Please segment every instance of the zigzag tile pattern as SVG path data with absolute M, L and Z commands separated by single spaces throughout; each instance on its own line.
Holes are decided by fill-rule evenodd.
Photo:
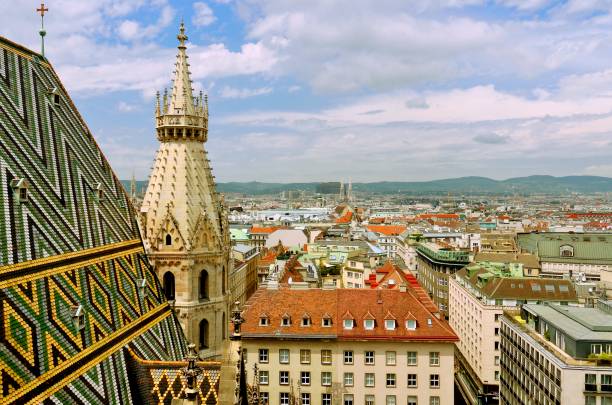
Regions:
M 127 347 L 140 359 L 170 362 L 177 371 L 186 352 L 186 341 L 178 321 L 166 302 L 159 282 L 144 253 L 131 203 L 51 66 L 39 56 L 0 36 L 0 403 L 91 404 L 127 404 L 141 401 L 128 370 Z M 207 388 L 213 390 L 216 385 L 208 383 Z M 21 195 L 23 183 L 27 192 Z

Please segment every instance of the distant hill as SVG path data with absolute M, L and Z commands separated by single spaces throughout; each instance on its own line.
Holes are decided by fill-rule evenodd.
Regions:
M 588 194 L 602 192 L 612 192 L 612 178 L 593 176 L 570 176 L 560 177 L 536 175 L 532 176 L 512 178 L 504 180 L 495 180 L 484 177 L 466 177 L 418 182 L 389 182 L 353 183 L 353 190 L 358 191 L 384 194 L 397 193 L 420 194 L 443 194 L 450 193 L 485 194 L 549 194 L 558 195 L 570 193 L 579 193 Z M 315 191 L 319 182 L 299 183 L 230 182 L 229 182 L 227 183 L 218 183 L 218 191 L 226 193 L 239 193 L 251 195 L 277 194 L 284 191 L 293 190 Z M 137 188 L 139 192 L 143 192 L 147 185 L 147 181 L 137 181 Z M 129 190 L 129 181 L 123 180 L 124 187 Z

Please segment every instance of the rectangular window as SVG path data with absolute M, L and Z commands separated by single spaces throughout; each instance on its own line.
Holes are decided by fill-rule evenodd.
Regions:
M 438 396 L 430 396 L 429 404 L 432 405 L 440 405 L 440 397 Z
M 612 374 L 602 374 L 601 377 L 601 391 L 606 392 L 612 392 Z
M 324 386 L 331 386 L 332 382 L 332 373 L 330 372 L 322 372 L 321 375 L 321 385 Z
M 345 372 L 343 378 L 344 386 L 353 386 L 354 384 L 354 374 L 351 372 Z
M 494 364 L 497 366 L 500 365 L 500 356 L 495 356 L 494 360 Z
M 394 373 L 387 373 L 386 376 L 386 385 L 388 388 L 392 388 L 396 386 L 396 374 Z
M 321 350 L 321 364 L 326 365 L 332 364 L 332 351 L 327 349 L 323 349 L 325 350 Z
M 280 405 L 289 405 L 289 393 L 281 392 L 280 395 Z
M 439 358 L 440 353 L 438 352 L 430 352 L 429 355 L 429 362 L 430 366 L 439 366 L 440 364 L 440 356 Z
M 386 398 L 386 405 L 396 405 L 396 396 L 394 395 L 387 395 Z
M 344 360 L 344 364 L 353 364 L 353 351 L 344 351 L 344 357 L 343 355 Z
M 433 388 L 439 388 L 440 383 L 439 378 L 439 374 L 431 374 L 430 377 L 430 387 Z
M 301 349 L 300 352 L 300 363 L 303 364 L 310 364 L 311 360 L 311 351 L 308 349 Z
M 268 405 L 269 403 L 269 393 L 267 392 L 260 392 L 260 396 L 262 404 L 263 405 Z
M 354 403 L 354 398 L 352 394 L 345 394 L 343 397 L 343 405 L 353 405 Z
M 407 405 L 417 405 L 417 396 L 408 396 Z
M 584 390 L 587 391 L 597 391 L 597 378 L 596 374 L 585 374 L 585 386 Z
M 411 330 L 416 330 L 416 320 L 408 319 L 410 320 L 406 320 L 406 329 Z
M 409 388 L 413 388 L 417 387 L 417 374 L 408 374 L 407 377 L 407 385 Z
M 289 371 L 280 371 L 279 374 L 279 384 L 282 385 L 288 385 L 289 383 Z
M 302 371 L 300 374 L 300 379 L 301 385 L 307 386 L 310 385 L 311 381 L 311 375 L 309 371 Z
M 268 355 L 269 353 L 268 349 L 259 349 L 259 362 L 262 363 L 268 363 Z
M 396 365 L 396 352 L 394 351 L 387 351 L 385 354 L 386 361 L 386 365 Z
M 395 320 L 385 320 L 385 329 L 388 330 L 395 330 L 395 324 L 396 324 Z
M 375 405 L 375 399 L 374 395 L 365 395 L 365 405 Z
M 322 405 L 332 405 L 332 394 L 330 393 L 323 393 L 322 396 Z
M 364 354 L 364 361 L 366 365 L 373 365 L 375 361 L 375 352 L 373 351 L 366 351 Z
M 290 360 L 290 353 L 289 349 L 280 349 L 279 352 L 279 363 L 284 364 L 289 364 Z
M 260 370 L 259 373 L 259 383 L 262 385 L 268 385 L 269 383 L 269 373 L 268 371 Z
M 373 373 L 365 373 L 364 378 L 364 385 L 367 387 L 374 387 L 375 385 L 375 374 Z
M 596 398 L 598 397 L 592 396 L 585 396 L 585 405 L 596 405 Z
M 310 393 L 302 393 L 301 396 L 301 405 L 311 405 L 311 397 Z
M 374 320 L 370 319 L 366 319 L 365 321 L 364 319 L 364 329 L 369 330 L 373 330 L 375 325 L 375 324 Z
M 354 320 L 350 319 L 345 319 L 343 322 L 344 329 L 351 330 L 349 329 L 353 329 Z
M 597 355 L 602 353 L 602 345 L 600 344 L 592 344 L 591 347 L 591 353 Z
M 417 352 L 412 351 L 408 351 L 410 352 L 407 352 L 407 365 L 410 366 L 416 366 L 417 364 Z

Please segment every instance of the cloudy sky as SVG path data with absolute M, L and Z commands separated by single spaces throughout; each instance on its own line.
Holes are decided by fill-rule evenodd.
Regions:
M 217 181 L 314 181 L 348 179 L 355 181 L 400 180 L 423 180 L 473 175 L 504 178 L 536 174 L 566 175 L 581 174 L 612 176 L 612 1 L 602 0 L 370 0 L 214 0 L 193 2 L 182 0 L 48 0 L 46 51 L 120 178 L 147 178 L 157 146 L 153 119 L 155 91 L 169 86 L 176 52 L 176 33 L 181 16 L 185 19 L 194 87 L 209 93 L 211 114 L 208 147 Z M 0 34 L 38 50 L 38 20 L 35 10 L 38 0 L 0 1 Z

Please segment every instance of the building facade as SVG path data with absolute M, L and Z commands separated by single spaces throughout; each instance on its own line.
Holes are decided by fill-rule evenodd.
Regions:
M 260 253 L 256 248 L 248 245 L 238 244 L 232 247 L 232 255 L 234 264 L 229 276 L 229 283 L 232 303 L 238 302 L 243 306 L 248 299 L 256 290 L 258 286 L 258 269 Z
M 612 233 L 587 233 L 557 232 L 541 233 L 533 232 L 531 233 L 521 233 L 517 235 L 518 244 L 521 250 L 535 254 L 540 258 L 542 274 L 551 277 L 569 277 L 586 281 L 597 281 L 601 279 L 601 272 L 612 271 Z
M 283 288 L 279 289 L 259 289 L 249 302 L 242 331 L 242 343 L 246 353 L 247 382 L 254 381 L 254 366 L 257 366 L 259 391 L 270 405 L 293 403 L 294 399 L 303 405 L 316 404 L 392 404 L 450 404 L 454 402 L 453 379 L 455 335 L 446 321 L 439 319 L 426 308 L 411 291 L 355 289 L 311 289 Z
M 198 98 L 193 97 L 186 53 L 184 26 L 181 24 L 175 74 L 171 96 L 164 94 L 161 103 L 159 97 L 156 110 L 156 129 L 160 145 L 141 208 L 142 234 L 148 254 L 163 285 L 166 297 L 174 307 L 188 340 L 196 344 L 202 357 L 218 356 L 227 332 L 229 295 L 228 278 L 231 264 L 229 231 L 226 209 L 216 189 L 204 144 L 208 134 L 208 107 L 201 94 Z
M 449 322 L 460 338 L 457 344 L 457 380 L 458 386 L 468 402 L 475 403 L 497 403 L 499 398 L 500 362 L 501 353 L 500 348 L 500 320 L 504 310 L 520 308 L 521 304 L 548 302 L 565 305 L 578 302 L 573 284 L 569 280 L 545 279 L 534 277 L 525 277 L 525 270 L 522 263 L 492 262 L 471 263 L 449 279 L 449 303 L 450 309 Z
M 437 244 L 429 242 L 419 243 L 417 247 L 417 269 L 419 282 L 426 290 L 430 295 L 434 302 L 445 316 L 448 314 L 448 287 L 449 277 L 470 262 L 469 251 L 446 248 L 444 248 Z
M 609 301 L 603 303 L 597 308 L 584 308 L 553 305 L 525 305 L 520 312 L 506 312 L 501 320 L 501 362 L 500 397 L 504 404 L 567 404 L 608 405 L 612 404 L 612 368 L 610 360 L 612 353 L 612 318 Z

